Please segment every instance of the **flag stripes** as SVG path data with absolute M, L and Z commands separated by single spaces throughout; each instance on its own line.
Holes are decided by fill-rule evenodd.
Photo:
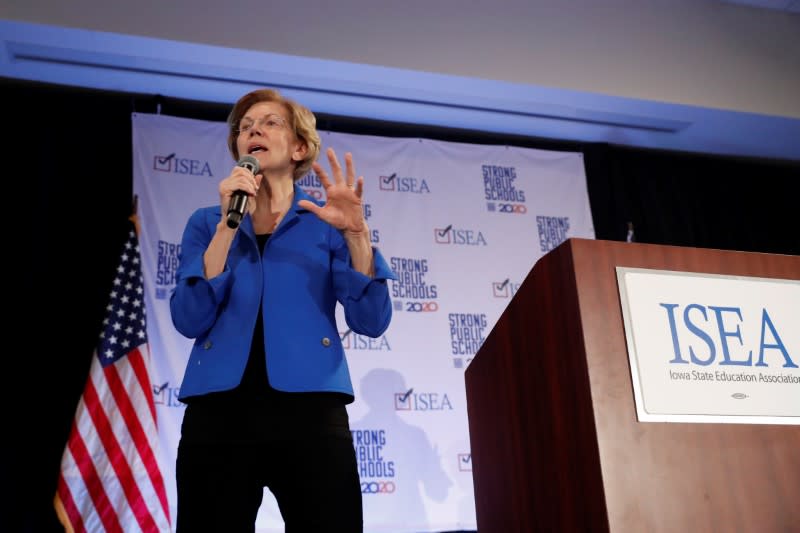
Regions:
M 135 233 L 131 231 L 118 269 L 98 346 L 94 352 L 89 373 L 62 459 L 56 494 L 56 510 L 67 531 L 164 533 L 171 531 L 169 511 L 165 485 L 158 459 L 158 439 L 156 413 L 148 366 L 150 354 L 147 342 L 142 279 L 138 245 Z

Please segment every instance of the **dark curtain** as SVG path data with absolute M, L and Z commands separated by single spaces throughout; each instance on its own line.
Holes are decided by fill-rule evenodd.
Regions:
M 7 449 L 0 458 L 3 474 L 1 505 L 9 507 L 0 511 L 0 532 L 62 532 L 52 505 L 61 458 L 78 401 L 89 372 L 89 366 L 124 237 L 132 197 L 131 97 L 124 95 L 5 81 L 2 85 L 5 203 L 7 238 L 4 256 L 6 279 L 5 316 L 12 316 L 3 358 L 5 390 L 13 390 L 5 405 L 7 417 L 2 440 Z
M 5 182 L 5 254 L 6 316 L 11 316 L 3 360 L 5 423 L 0 471 L 3 482 L 0 515 L 0 531 L 37 532 L 61 531 L 52 507 L 61 457 L 78 400 L 83 389 L 132 205 L 131 111 L 224 121 L 230 106 L 149 95 L 91 90 L 0 78 L 3 111 Z M 585 144 L 320 115 L 318 127 L 325 130 L 396 137 L 412 136 L 467 143 L 513 145 L 555 150 L 582 151 L 585 155 L 588 188 L 596 235 L 598 239 L 625 240 L 628 221 L 634 224 L 636 239 L 641 242 L 790 254 L 800 254 L 795 188 L 800 184 L 800 162 L 757 160 L 629 149 L 607 145 Z
M 642 150 L 603 146 L 585 147 L 587 182 L 597 239 L 622 240 L 627 234 L 627 222 L 632 222 L 636 241 L 660 244 L 800 255 L 800 225 L 795 214 L 798 206 L 796 189 L 800 186 L 800 163 Z

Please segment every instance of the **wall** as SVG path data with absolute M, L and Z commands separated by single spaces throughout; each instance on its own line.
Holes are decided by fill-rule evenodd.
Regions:
M 272 2 L 241 0 L 234 3 L 206 0 L 111 2 L 100 0 L 30 0 L 1 3 L 0 18 L 237 48 L 426 71 L 718 109 L 800 118 L 800 14 L 728 4 L 712 0 L 485 0 L 406 0 L 392 3 L 364 0 Z

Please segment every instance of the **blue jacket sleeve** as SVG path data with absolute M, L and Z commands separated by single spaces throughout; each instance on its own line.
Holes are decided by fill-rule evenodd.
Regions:
M 203 209 L 197 209 L 188 221 L 182 238 L 178 269 L 176 275 L 176 286 L 171 295 L 170 302 L 171 319 L 178 332 L 188 338 L 195 338 L 207 332 L 213 325 L 216 320 L 219 307 L 230 288 L 231 280 L 230 272 L 227 264 L 223 273 L 210 280 L 205 279 L 203 256 L 212 238 L 215 227 L 206 222 Z
M 392 306 L 386 280 L 397 278 L 384 259 L 379 250 L 373 247 L 373 255 L 375 276 L 371 278 L 353 269 L 348 248 L 340 232 L 332 228 L 331 235 L 333 280 L 337 298 L 344 308 L 345 319 L 348 326 L 357 333 L 375 338 L 383 334 L 389 326 L 392 315 Z

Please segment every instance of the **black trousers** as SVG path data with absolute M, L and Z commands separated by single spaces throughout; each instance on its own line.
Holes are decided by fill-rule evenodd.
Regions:
M 254 533 L 257 513 L 262 501 L 263 488 L 267 486 L 276 498 L 285 526 L 285 533 L 361 533 L 363 529 L 362 500 L 355 453 L 349 431 L 331 427 L 329 413 L 324 417 L 325 425 L 319 427 L 305 419 L 302 431 L 297 429 L 297 420 L 289 421 L 287 426 L 273 417 L 264 422 L 256 408 L 231 413 L 227 410 L 210 410 L 205 406 L 189 405 L 185 413 L 177 459 L 176 472 L 178 499 L 177 533 L 217 532 L 234 533 Z M 345 427 L 347 414 L 342 405 Z

